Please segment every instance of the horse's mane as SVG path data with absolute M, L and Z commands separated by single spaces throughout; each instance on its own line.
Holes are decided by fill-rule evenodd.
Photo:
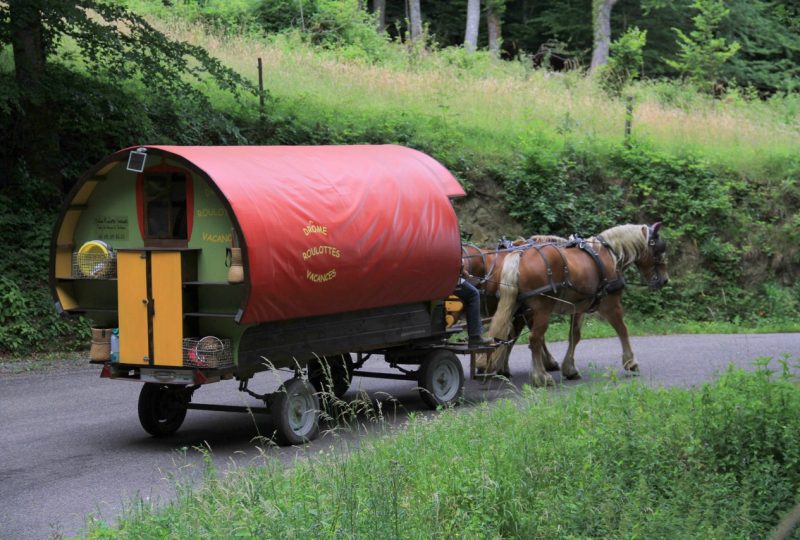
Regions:
M 567 243 L 567 239 L 556 235 L 532 235 L 529 240 L 535 243 L 544 244 L 548 243 L 559 244 Z
M 622 269 L 626 268 L 646 254 L 648 247 L 648 242 L 650 233 L 650 229 L 646 225 L 628 224 L 613 227 L 604 231 L 596 236 L 601 236 L 611 247 L 614 253 L 616 266 Z M 645 227 L 647 231 L 647 236 L 642 234 L 642 227 Z

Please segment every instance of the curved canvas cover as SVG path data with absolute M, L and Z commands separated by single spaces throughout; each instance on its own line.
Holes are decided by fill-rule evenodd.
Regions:
M 153 146 L 148 148 L 179 156 L 206 174 L 229 202 L 241 234 L 249 292 L 241 322 L 254 323 L 336 313 L 445 298 L 455 287 L 460 267 L 460 228 L 449 198 L 466 195 L 456 179 L 439 163 L 423 153 L 400 146 L 378 146 L 255 147 L 201 147 Z

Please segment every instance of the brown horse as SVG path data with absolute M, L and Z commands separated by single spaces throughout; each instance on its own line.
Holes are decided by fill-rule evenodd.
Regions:
M 499 247 L 492 249 L 484 249 L 472 244 L 462 244 L 462 264 L 469 274 L 479 279 L 478 287 L 481 292 L 481 311 L 484 316 L 491 317 L 495 313 L 498 304 L 500 277 L 504 260 L 508 254 L 528 249 L 535 245 L 550 243 L 567 243 L 566 238 L 550 235 L 536 235 L 527 239 L 521 238 L 509 243 L 507 247 Z M 511 377 L 508 365 L 510 353 L 517 338 L 526 326 L 525 314 L 523 309 L 513 317 L 510 333 L 505 340 L 509 343 L 499 346 L 491 355 L 491 361 L 487 354 L 477 354 L 476 365 L 479 373 L 485 373 L 488 366 L 493 366 L 499 376 Z M 559 370 L 559 365 L 544 344 L 544 366 L 549 371 Z
M 638 371 L 638 366 L 630 345 L 627 328 L 623 320 L 621 297 L 624 285 L 623 272 L 629 265 L 635 264 L 642 278 L 654 289 L 662 287 L 668 280 L 665 252 L 666 244 L 659 234 L 661 222 L 651 225 L 623 225 L 614 227 L 586 240 L 576 239 L 565 245 L 547 244 L 537 248 L 511 253 L 504 258 L 499 286 L 500 300 L 489 331 L 490 336 L 503 340 L 513 332 L 513 316 L 521 310 L 529 310 L 527 320 L 529 326 L 533 368 L 532 378 L 535 385 L 542 386 L 554 384 L 545 367 L 544 338 L 552 313 L 572 315 L 569 346 L 561 367 L 562 375 L 568 379 L 580 378 L 579 373 L 574 364 L 574 351 L 580 339 L 580 330 L 585 313 L 596 311 L 611 324 L 617 333 L 623 349 L 622 363 L 625 370 Z

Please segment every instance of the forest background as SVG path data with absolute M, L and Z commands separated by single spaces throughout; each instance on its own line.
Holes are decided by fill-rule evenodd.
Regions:
M 0 2 L 0 241 L 5 255 L 0 261 L 0 352 L 13 353 L 87 343 L 87 321 L 69 321 L 56 316 L 47 285 L 50 234 L 65 193 L 88 167 L 116 149 L 138 144 L 404 144 L 436 157 L 462 181 L 470 196 L 457 206 L 463 229 L 477 242 L 494 242 L 502 235 L 597 233 L 618 223 L 663 221 L 670 244 L 671 285 L 655 296 L 633 285 L 626 294 L 626 306 L 634 319 L 730 323 L 744 328 L 796 328 L 800 307 L 800 94 L 800 2 L 767 0 L 649 0 L 485 1 L 231 0 L 78 0 L 7 0 Z M 265 91 L 257 90 L 257 59 L 264 61 Z

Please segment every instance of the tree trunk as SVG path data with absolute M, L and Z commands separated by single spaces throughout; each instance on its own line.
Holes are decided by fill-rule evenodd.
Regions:
M 490 8 L 487 13 L 488 46 L 489 50 L 493 57 L 499 58 L 501 41 L 501 17 Z
M 410 32 L 411 40 L 416 40 L 422 36 L 422 18 L 421 13 L 420 0 L 409 0 L 409 10 Z
M 384 32 L 386 29 L 386 21 L 385 12 L 386 0 L 372 0 L 372 6 L 373 12 L 378 15 L 378 23 L 377 27 L 379 32 Z
M 479 30 L 480 16 L 480 0 L 468 0 L 467 11 L 467 19 L 464 44 L 464 47 L 467 52 L 475 52 L 477 48 L 477 43 Z
M 56 119 L 49 105 L 46 74 L 46 58 L 41 10 L 42 0 L 9 0 L 10 27 L 15 69 L 15 80 L 17 85 L 22 113 L 13 143 L 16 147 L 15 155 L 19 156 L 24 160 L 29 172 L 56 185 L 59 189 L 63 188 L 59 164 L 59 144 Z
M 593 13 L 594 45 L 590 71 L 595 72 L 597 68 L 608 63 L 611 31 L 611 13 L 614 6 L 618 0 L 593 0 Z

